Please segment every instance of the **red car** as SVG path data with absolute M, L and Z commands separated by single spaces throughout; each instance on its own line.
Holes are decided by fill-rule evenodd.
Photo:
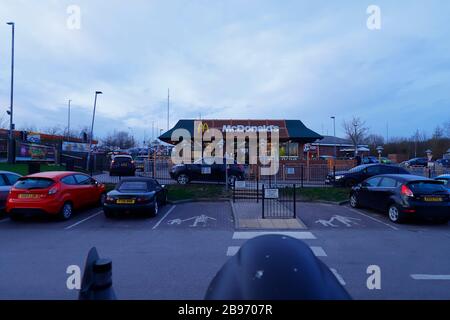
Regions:
M 8 196 L 6 206 L 6 210 L 12 219 L 19 219 L 24 216 L 42 214 L 53 215 L 63 220 L 67 220 L 71 217 L 74 210 L 96 204 L 103 204 L 105 197 L 105 186 L 89 176 L 85 174 L 76 172 L 44 172 L 21 177 L 12 188 Z

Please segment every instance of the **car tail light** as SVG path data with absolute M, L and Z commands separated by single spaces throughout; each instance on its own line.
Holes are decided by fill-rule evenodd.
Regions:
M 58 187 L 54 186 L 56 187 L 51 188 L 48 192 L 48 195 L 52 195 L 56 194 L 59 190 L 58 191 Z
M 408 186 L 404 185 L 402 185 L 401 190 L 401 195 L 409 197 L 414 197 L 414 195 L 410 188 Z
M 136 202 L 142 204 L 146 203 L 150 203 L 152 201 L 152 197 L 138 197 L 137 199 L 136 197 Z

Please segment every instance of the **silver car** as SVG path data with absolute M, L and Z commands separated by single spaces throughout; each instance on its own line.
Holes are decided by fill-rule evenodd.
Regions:
M 20 175 L 16 173 L 5 171 L 0 171 L 0 212 L 4 212 L 5 207 L 8 194 L 11 188 L 21 176 L 22 175 Z

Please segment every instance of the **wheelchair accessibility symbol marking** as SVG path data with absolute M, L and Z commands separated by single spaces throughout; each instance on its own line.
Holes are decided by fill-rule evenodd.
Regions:
M 203 226 L 203 227 L 207 226 L 208 221 L 211 220 L 215 220 L 217 219 L 201 214 L 203 215 L 197 216 L 196 216 L 186 219 L 175 219 L 168 221 L 168 224 L 171 225 L 180 225 L 184 223 L 185 222 L 192 221 L 194 222 L 190 225 L 188 226 L 193 227 Z

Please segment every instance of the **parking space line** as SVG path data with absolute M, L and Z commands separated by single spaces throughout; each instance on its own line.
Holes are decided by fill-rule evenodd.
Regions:
M 326 257 L 327 255 L 323 248 L 322 247 L 314 246 L 310 246 L 310 250 L 311 249 L 315 256 L 320 257 Z
M 268 232 L 260 231 L 245 231 L 243 232 L 234 232 L 233 237 L 233 239 L 245 239 L 245 240 L 254 238 L 255 237 L 265 235 L 276 235 L 289 236 L 298 239 L 316 239 L 316 237 L 310 232 L 286 232 L 266 231 Z
M 233 256 L 239 251 L 240 247 L 238 246 L 231 246 L 229 247 L 228 247 L 226 256 Z
M 415 280 L 450 280 L 450 275 L 440 275 L 422 274 L 410 274 L 411 278 Z
M 4 219 L 0 220 L 0 223 L 3 223 L 10 220 L 11 219 L 6 218 L 2 218 Z
M 69 226 L 64 228 L 66 230 L 68 230 L 76 226 L 80 225 L 80 224 L 89 220 L 99 215 L 104 211 L 101 210 L 97 212 L 84 219 L 81 220 Z
M 358 214 L 368 218 L 372 220 L 382 224 L 389 227 L 390 228 L 394 230 L 399 230 L 399 228 L 398 228 L 380 220 L 370 216 L 366 214 L 361 212 L 358 210 L 351 208 L 347 208 L 351 211 Z
M 167 216 L 175 209 L 176 205 L 173 205 L 161 219 L 156 223 L 152 229 L 156 229 Z
M 341 285 L 344 286 L 346 285 L 346 283 L 343 278 L 337 271 L 336 269 L 332 268 L 330 268 L 330 270 L 334 275 Z

